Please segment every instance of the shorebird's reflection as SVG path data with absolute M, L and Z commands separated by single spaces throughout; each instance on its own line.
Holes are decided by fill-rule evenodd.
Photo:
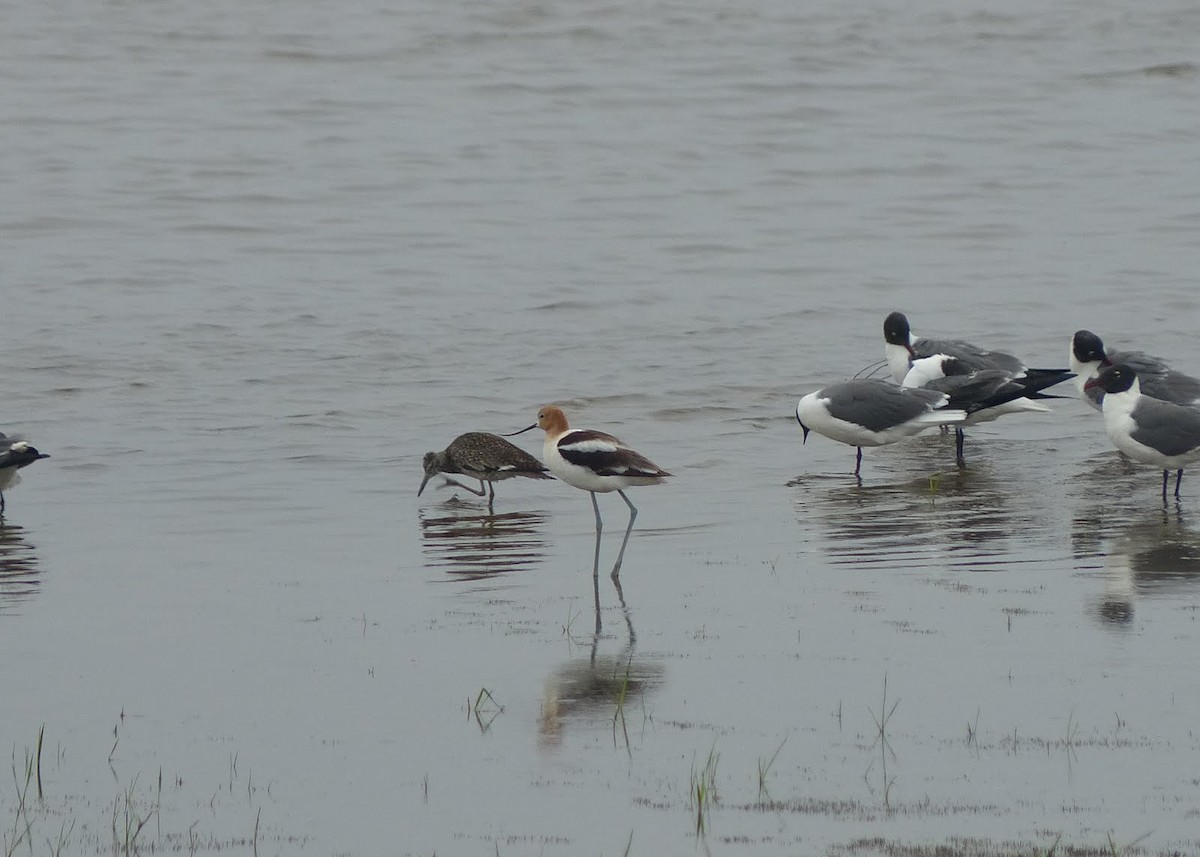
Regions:
M 572 659 L 553 671 L 546 679 L 538 726 L 538 741 L 540 748 L 549 749 L 561 746 L 569 722 L 611 726 L 614 741 L 629 750 L 629 722 L 641 708 L 645 694 L 662 683 L 664 667 L 656 661 L 640 658 L 635 653 L 637 641 L 631 614 L 618 580 L 613 580 L 626 630 L 626 641 L 616 653 L 601 654 L 602 624 L 598 585 L 594 590 L 595 630 L 587 644 L 587 654 Z M 598 572 L 593 579 L 598 582 Z
M 494 514 L 489 508 L 452 499 L 435 507 L 421 508 L 420 526 L 427 567 L 440 570 L 460 580 L 476 580 L 530 568 L 543 560 L 545 553 L 544 525 L 549 513 L 542 511 L 517 511 Z
M 966 469 L 946 469 L 907 481 L 868 483 L 860 487 L 842 477 L 805 476 L 788 483 L 798 489 L 794 499 L 797 517 L 803 522 L 820 519 L 820 532 L 828 541 L 828 551 L 833 563 L 877 567 L 921 567 L 931 562 L 974 570 L 990 568 L 1012 561 L 1014 534 L 1028 530 L 1017 518 L 1004 487 L 985 466 L 976 466 Z
M 41 588 L 41 573 L 34 547 L 25 540 L 22 526 L 0 523 L 0 613 L 11 612 L 21 603 L 34 597 Z
M 1200 534 L 1188 526 L 1181 510 L 1177 506 L 1146 517 L 1126 526 L 1123 534 L 1111 542 L 1103 561 L 1103 592 L 1092 605 L 1099 618 L 1106 624 L 1118 626 L 1128 625 L 1134 618 L 1135 602 L 1141 599 L 1183 597 L 1194 598 L 1200 586 Z

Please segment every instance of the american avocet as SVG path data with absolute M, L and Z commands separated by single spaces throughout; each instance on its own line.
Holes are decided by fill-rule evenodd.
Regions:
M 1015 377 L 1009 371 L 998 369 L 972 369 L 959 358 L 939 354 L 929 357 L 916 359 L 902 383 L 904 388 L 922 388 L 945 393 L 951 396 L 953 406 L 968 409 L 968 419 L 955 426 L 957 464 L 965 466 L 963 450 L 965 441 L 964 428 L 995 419 L 1005 414 L 1023 412 L 1049 412 L 1049 408 L 1032 399 L 1055 398 L 1040 391 L 1069 379 L 1073 374 L 1066 370 L 1050 371 Z
M 902 383 L 910 370 L 912 361 L 922 358 L 940 355 L 955 357 L 971 370 L 996 369 L 1006 371 L 1013 377 L 1051 377 L 1068 371 L 1063 369 L 1029 369 L 1019 357 L 1003 352 L 986 350 L 962 340 L 952 339 L 929 339 L 913 335 L 907 318 L 902 312 L 892 312 L 884 321 L 885 356 L 893 377 L 897 383 Z
M 488 496 L 489 504 L 494 500 L 494 482 L 518 476 L 540 479 L 551 479 L 546 466 L 531 455 L 498 435 L 481 432 L 469 432 L 456 437 L 444 451 L 426 453 L 423 460 L 424 476 L 418 491 L 418 497 L 431 477 L 440 473 L 460 474 L 480 480 L 479 490 L 447 478 L 445 484 L 460 487 L 481 497 Z M 488 483 L 486 492 L 483 486 Z
M 1123 363 L 1136 371 L 1142 395 L 1157 399 L 1192 406 L 1200 404 L 1200 380 L 1173 369 L 1162 359 L 1139 351 L 1124 351 L 1106 352 L 1101 338 L 1091 331 L 1079 330 L 1072 337 L 1069 354 L 1071 368 L 1076 374 L 1075 383 L 1084 400 L 1097 409 L 1101 409 L 1105 392 L 1102 386 L 1095 385 L 1084 391 L 1087 381 L 1097 376 L 1103 367 Z
M 41 453 L 27 442 L 19 437 L 0 434 L 0 516 L 4 514 L 5 506 L 4 491 L 9 490 L 20 482 L 20 476 L 17 471 L 40 459 L 49 458 L 48 454 Z
M 968 415 L 963 409 L 949 407 L 951 398 L 948 394 L 931 390 L 902 388 L 878 379 L 856 379 L 830 384 L 801 398 L 796 409 L 796 417 L 803 431 L 803 443 L 811 430 L 834 440 L 857 447 L 855 476 L 860 474 L 863 447 L 887 445 L 916 434 L 930 427 L 960 423 L 966 420 Z
M 1162 497 L 1166 501 L 1169 470 L 1177 470 L 1174 496 L 1178 498 L 1184 466 L 1200 458 L 1200 410 L 1173 402 L 1162 401 L 1141 393 L 1137 370 L 1126 364 L 1118 364 L 1103 369 L 1085 384 L 1085 393 L 1099 387 L 1104 393 L 1102 408 L 1107 434 L 1116 448 L 1136 461 L 1163 468 Z
M 618 577 L 624 554 L 638 511 L 624 492 L 624 488 L 661 483 L 672 474 L 662 469 L 612 435 L 588 429 L 570 429 L 565 413 L 557 406 L 545 406 L 538 410 L 537 422 L 514 434 L 541 427 L 545 432 L 543 458 L 552 473 L 567 484 L 589 492 L 595 512 L 596 536 L 596 556 L 594 571 L 598 568 L 599 547 L 602 522 L 595 494 L 617 491 L 630 510 L 630 518 L 612 574 L 613 579 Z

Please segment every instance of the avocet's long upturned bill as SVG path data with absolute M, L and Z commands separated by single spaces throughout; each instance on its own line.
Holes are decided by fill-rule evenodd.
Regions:
M 943 354 L 914 360 L 902 383 L 904 388 L 923 388 L 946 393 L 952 397 L 954 406 L 969 410 L 968 419 L 955 426 L 957 464 L 965 465 L 963 450 L 965 439 L 964 428 L 1011 413 L 1026 412 L 1049 412 L 1049 408 L 1032 400 L 1058 397 L 1042 393 L 1044 389 L 1070 379 L 1073 374 L 1066 370 L 1045 370 L 1015 377 L 1009 371 L 998 369 L 973 369 L 958 358 Z
M 930 390 L 901 388 L 879 379 L 856 379 L 830 384 L 801 398 L 796 409 L 796 417 L 802 429 L 805 443 L 810 430 L 857 448 L 855 476 L 861 471 L 862 447 L 887 445 L 916 434 L 930 427 L 964 422 L 968 416 L 966 410 L 948 407 L 951 397 L 946 393 Z
M 1088 380 L 1097 377 L 1103 367 L 1119 364 L 1127 365 L 1136 372 L 1142 394 L 1157 399 L 1187 405 L 1200 405 L 1200 379 L 1172 369 L 1164 360 L 1141 351 L 1121 351 L 1107 352 L 1100 337 L 1090 331 L 1081 329 L 1074 334 L 1071 340 L 1069 354 L 1071 368 L 1076 374 L 1075 384 L 1084 400 L 1097 409 L 1101 409 L 1105 392 L 1102 386 L 1094 385 L 1084 390 Z
M 588 429 L 570 429 L 565 413 L 557 406 L 545 406 L 538 410 L 536 423 L 514 434 L 537 428 L 545 430 L 543 458 L 549 470 L 563 482 L 589 492 L 595 512 L 597 567 L 602 522 L 595 493 L 617 492 L 630 509 L 630 519 L 611 575 L 616 578 L 622 565 L 623 557 L 638 511 L 625 494 L 624 488 L 661 483 L 672 474 L 662 469 L 612 435 Z
M 5 506 L 4 491 L 9 490 L 20 482 L 19 470 L 40 459 L 49 458 L 48 454 L 42 453 L 19 437 L 0 434 L 0 516 L 4 514 Z
M 1137 371 L 1128 364 L 1118 364 L 1101 370 L 1099 375 L 1085 383 L 1085 394 L 1099 387 L 1104 393 L 1102 408 L 1107 434 L 1116 448 L 1136 461 L 1163 468 L 1162 497 L 1166 501 L 1169 470 L 1176 470 L 1175 497 L 1179 495 L 1184 466 L 1200 458 L 1200 410 L 1176 403 L 1163 401 L 1142 394 Z
M 487 495 L 490 503 L 494 500 L 494 482 L 520 476 L 538 479 L 551 479 L 547 467 L 531 455 L 498 435 L 482 432 L 469 432 L 456 437 L 444 451 L 426 453 L 423 460 L 424 476 L 418 491 L 418 497 L 430 479 L 439 473 L 460 474 L 479 480 L 479 490 L 447 478 L 445 484 L 460 487 L 481 497 Z M 484 482 L 488 483 L 485 491 Z

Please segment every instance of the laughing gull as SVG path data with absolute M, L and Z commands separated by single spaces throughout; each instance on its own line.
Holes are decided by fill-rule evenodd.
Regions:
M 968 418 L 967 410 L 949 407 L 952 398 L 949 394 L 932 390 L 901 388 L 879 379 L 855 379 L 830 384 L 801 398 L 796 409 L 796 417 L 803 431 L 803 443 L 811 431 L 857 448 L 855 476 L 860 474 L 863 446 L 879 446 L 893 443 L 934 426 L 961 423 Z
M 1070 371 L 1043 371 L 1016 377 L 1003 369 L 973 369 L 959 358 L 943 354 L 931 356 L 914 360 L 902 383 L 904 388 L 922 388 L 945 393 L 953 397 L 955 406 L 967 408 L 989 402 L 997 403 L 971 410 L 967 419 L 955 427 L 956 441 L 956 460 L 959 466 L 965 466 L 963 451 L 965 439 L 963 428 L 996 419 L 1005 414 L 1023 412 L 1049 412 L 1049 408 L 1032 400 L 1056 397 L 1040 392 L 1046 388 L 1070 379 Z
M 1085 394 L 1097 388 L 1104 392 L 1102 407 L 1107 434 L 1117 449 L 1136 461 L 1163 468 L 1162 497 L 1166 501 L 1169 470 L 1177 470 L 1174 495 L 1178 498 L 1184 466 L 1200 458 L 1200 410 L 1176 403 L 1159 400 L 1141 393 L 1137 370 L 1127 364 L 1117 364 L 1103 369 L 1085 385 Z
M 927 339 L 912 334 L 908 318 L 901 312 L 891 312 L 884 321 L 885 359 L 896 383 L 902 383 L 910 370 L 912 361 L 923 358 L 942 355 L 956 358 L 971 370 L 997 369 L 1008 372 L 1011 377 L 1053 377 L 1069 371 L 1064 369 L 1029 369 L 1019 357 L 1003 352 L 986 350 L 962 340 L 950 339 Z
M 423 460 L 424 476 L 418 491 L 418 497 L 430 479 L 438 473 L 460 474 L 479 480 L 479 490 L 447 478 L 445 484 L 460 487 L 481 497 L 487 496 L 490 504 L 494 501 L 494 482 L 518 476 L 540 479 L 550 479 L 548 468 L 531 455 L 498 435 L 482 432 L 469 432 L 456 437 L 444 451 L 426 453 Z M 483 486 L 488 483 L 486 492 Z
M 1122 351 L 1106 352 L 1101 338 L 1091 331 L 1079 330 L 1072 336 L 1069 355 L 1071 370 L 1076 373 L 1075 383 L 1083 399 L 1097 409 L 1101 409 L 1105 391 L 1099 384 L 1084 390 L 1087 381 L 1097 376 L 1103 367 L 1123 363 L 1136 371 L 1142 394 L 1153 398 L 1186 405 L 1200 405 L 1200 380 L 1173 369 L 1162 359 L 1139 351 Z
M 40 459 L 49 458 L 48 454 L 41 453 L 27 442 L 19 437 L 0 434 L 0 517 L 5 511 L 5 501 L 3 492 L 10 489 L 20 482 L 19 470 Z

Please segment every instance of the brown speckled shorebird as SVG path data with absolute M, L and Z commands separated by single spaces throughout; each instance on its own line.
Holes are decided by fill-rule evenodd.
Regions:
M 488 496 L 489 504 L 494 500 L 494 482 L 518 476 L 540 479 L 551 479 L 548 468 L 531 455 L 498 435 L 482 432 L 468 432 L 457 437 L 443 452 L 426 452 L 423 462 L 425 475 L 418 492 L 419 496 L 431 477 L 440 473 L 460 474 L 480 480 L 479 490 L 447 478 L 445 484 L 460 487 L 481 497 Z M 485 481 L 488 485 L 484 491 Z

